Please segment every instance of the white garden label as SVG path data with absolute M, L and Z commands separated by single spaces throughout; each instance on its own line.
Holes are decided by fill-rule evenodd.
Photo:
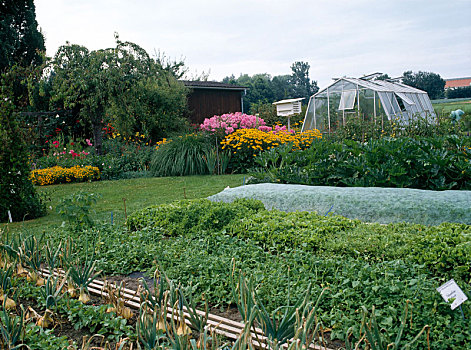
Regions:
M 454 300 L 451 305 L 451 309 L 453 310 L 463 303 L 465 301 L 468 299 L 467 297 L 453 279 L 450 280 L 438 288 L 436 289 L 447 303 L 450 299 L 454 299 Z

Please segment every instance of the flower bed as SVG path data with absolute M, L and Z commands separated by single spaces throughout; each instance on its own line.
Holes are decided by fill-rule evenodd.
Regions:
M 30 178 L 33 184 L 41 186 L 61 183 L 80 182 L 91 181 L 100 179 L 100 171 L 97 167 L 89 166 L 74 166 L 70 168 L 65 168 L 58 166 L 53 167 L 44 169 L 36 169 L 31 172 Z
M 253 129 L 240 129 L 228 135 L 221 141 L 222 149 L 230 150 L 232 154 L 232 161 L 233 167 L 237 170 L 245 171 L 254 164 L 254 158 L 258 153 L 289 143 L 293 144 L 290 150 L 300 150 L 308 148 L 314 140 L 322 138 L 322 134 L 317 130 L 310 130 L 302 133 L 296 134 L 291 133 L 284 130 L 279 130 L 265 131 Z

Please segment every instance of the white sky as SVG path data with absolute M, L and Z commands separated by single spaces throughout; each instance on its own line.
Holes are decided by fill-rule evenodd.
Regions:
M 219 80 L 230 75 L 268 73 L 272 75 L 291 74 L 290 65 L 295 61 L 306 61 L 311 65 L 310 76 L 321 88 L 330 83 L 332 77 L 349 76 L 355 77 L 379 71 L 397 77 L 407 70 L 436 72 L 444 78 L 471 77 L 471 0 L 293 0 L 153 0 L 35 0 L 37 20 L 46 38 L 47 55 L 53 56 L 59 46 L 67 41 L 85 46 L 91 50 L 115 46 L 113 32 L 118 32 L 122 41 L 131 41 L 141 46 L 151 54 L 159 50 L 172 58 L 184 60 L 191 76 L 210 71 L 209 80 Z

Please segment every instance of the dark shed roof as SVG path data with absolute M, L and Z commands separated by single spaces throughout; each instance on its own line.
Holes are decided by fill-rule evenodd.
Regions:
M 229 84 L 212 81 L 188 81 L 182 80 L 185 86 L 194 89 L 212 89 L 233 90 L 237 90 L 242 91 L 247 89 L 247 87 Z

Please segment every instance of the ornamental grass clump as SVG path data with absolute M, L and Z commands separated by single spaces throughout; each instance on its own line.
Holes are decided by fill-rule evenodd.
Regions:
M 208 165 L 205 157 L 207 153 L 211 151 L 212 147 L 208 141 L 204 136 L 196 134 L 188 134 L 188 135 L 176 137 L 170 142 L 162 143 L 154 153 L 150 165 L 150 172 L 155 176 L 176 176 L 199 175 L 208 174 Z
M 59 166 L 55 166 L 50 168 L 33 170 L 31 173 L 30 178 L 34 185 L 42 186 L 47 185 L 62 183 L 81 182 L 91 181 L 100 179 L 100 171 L 98 167 L 88 166 L 77 166 L 79 165 L 68 168 L 64 168 Z

